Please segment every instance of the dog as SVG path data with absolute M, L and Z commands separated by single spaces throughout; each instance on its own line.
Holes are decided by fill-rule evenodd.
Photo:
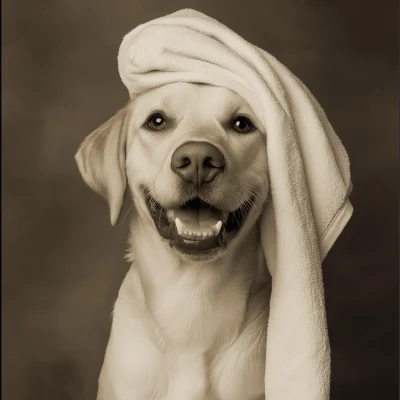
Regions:
M 260 243 L 258 220 L 269 197 L 268 163 L 266 147 L 266 132 L 250 107 L 239 95 L 225 88 L 195 83 L 171 83 L 139 95 L 83 141 L 75 157 L 82 176 L 86 183 L 109 201 L 112 225 L 116 223 L 122 208 L 126 191 L 130 191 L 134 204 L 131 225 L 129 256 L 132 265 L 122 284 L 114 307 L 111 332 L 100 375 L 97 400 L 256 400 L 264 398 L 266 338 L 271 282 Z

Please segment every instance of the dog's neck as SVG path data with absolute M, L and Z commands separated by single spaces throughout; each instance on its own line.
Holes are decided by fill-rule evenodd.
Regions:
M 231 242 L 223 256 L 216 260 L 207 262 L 183 261 L 159 235 L 151 222 L 142 220 L 136 213 L 132 222 L 131 253 L 133 263 L 130 276 L 125 280 L 120 293 L 125 299 L 130 296 L 134 296 L 138 302 L 151 317 L 157 332 L 163 332 L 160 345 L 163 345 L 165 339 L 175 347 L 192 351 L 204 352 L 235 340 L 246 318 L 247 305 L 253 296 L 266 281 L 267 277 L 263 252 L 260 243 L 258 226 L 254 227 L 251 232 L 243 231 L 243 237 L 235 243 Z
M 200 262 L 183 260 L 172 250 L 167 242 L 161 238 L 155 228 L 148 222 L 141 219 L 139 215 L 135 213 L 132 223 L 135 228 L 132 233 L 130 241 L 131 257 L 141 277 L 142 283 L 146 288 L 147 293 L 159 290 L 179 279 L 195 279 L 198 286 L 203 286 L 207 291 L 220 289 L 220 285 L 232 279 L 238 279 L 244 282 L 249 282 L 249 286 L 256 276 L 263 272 L 265 263 L 263 254 L 260 244 L 258 225 L 240 239 L 235 246 L 230 246 L 224 256 L 212 261 L 204 261 Z

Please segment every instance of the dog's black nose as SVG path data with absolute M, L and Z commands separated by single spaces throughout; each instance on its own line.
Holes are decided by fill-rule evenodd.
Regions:
M 223 171 L 225 164 L 225 160 L 223 155 L 216 147 L 209 143 L 205 142 L 198 142 L 193 141 L 185 143 L 176 149 L 171 158 L 171 167 L 174 172 L 186 181 L 194 183 L 199 187 L 206 182 L 210 182 L 215 179 L 216 176 Z

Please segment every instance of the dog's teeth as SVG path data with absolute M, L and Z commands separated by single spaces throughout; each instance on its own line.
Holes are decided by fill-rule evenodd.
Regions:
M 218 221 L 213 227 L 216 236 L 217 235 L 220 233 L 222 226 L 222 221 Z
M 229 216 L 229 212 L 222 212 L 222 222 L 225 223 L 227 222 Z
M 175 224 L 177 228 L 178 234 L 181 235 L 182 235 L 183 227 L 183 225 L 179 218 L 177 218 L 179 217 L 175 218 Z
M 204 238 L 216 236 L 220 233 L 222 226 L 222 221 L 218 221 L 215 225 L 211 226 L 211 230 L 197 231 L 191 231 L 186 228 L 182 222 L 177 216 L 175 219 L 175 224 L 177 231 L 180 236 L 188 236 L 196 238 Z
M 174 211 L 172 210 L 167 210 L 166 217 L 167 215 L 167 219 L 171 222 L 174 221 Z

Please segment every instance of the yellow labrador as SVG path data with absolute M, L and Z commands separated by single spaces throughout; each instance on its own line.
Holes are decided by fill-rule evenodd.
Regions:
M 265 349 L 270 291 L 270 281 L 259 240 L 258 220 L 269 193 L 265 132 L 247 103 L 232 91 L 223 88 L 197 84 L 174 83 L 143 93 L 85 139 L 76 156 L 80 171 L 87 184 L 108 199 L 113 225 L 118 220 L 126 188 L 130 189 L 135 206 L 132 220 L 131 253 L 132 266 L 122 284 L 114 310 L 111 334 L 99 380 L 98 400 L 255 400 L 264 398 Z

